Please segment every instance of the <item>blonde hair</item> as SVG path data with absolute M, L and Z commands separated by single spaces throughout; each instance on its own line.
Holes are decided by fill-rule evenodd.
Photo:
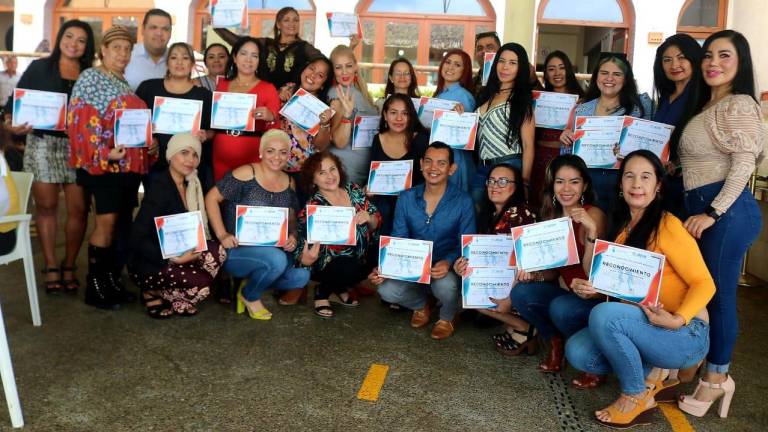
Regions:
M 265 144 L 269 141 L 279 141 L 286 145 L 290 150 L 292 143 L 291 139 L 286 132 L 280 129 L 270 129 L 262 135 L 260 141 L 263 145 L 260 145 L 260 157 L 262 152 L 261 150 L 265 148 Z
M 341 56 L 347 56 L 351 58 L 357 66 L 357 60 L 353 50 L 348 45 L 338 45 L 331 51 L 330 58 L 332 65 L 334 62 L 334 58 Z M 368 91 L 367 84 L 360 74 L 357 72 L 353 81 L 353 85 L 358 89 L 371 106 L 375 106 L 372 97 Z
M 104 33 L 103 34 L 101 42 L 101 47 L 106 47 L 112 42 L 116 40 L 124 40 L 128 41 L 131 45 L 135 45 L 135 39 L 130 31 L 127 27 L 118 25 L 113 26 Z M 101 50 L 98 50 L 98 58 L 103 61 L 103 56 Z

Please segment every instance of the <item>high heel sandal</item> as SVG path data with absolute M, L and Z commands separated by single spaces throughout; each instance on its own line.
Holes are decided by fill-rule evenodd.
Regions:
M 553 373 L 560 372 L 564 366 L 564 351 L 565 341 L 562 335 L 557 334 L 552 337 L 550 341 L 550 350 L 544 362 L 540 363 L 539 368 L 540 371 L 546 373 Z
M 510 357 L 517 356 L 525 352 L 529 355 L 532 355 L 536 353 L 538 346 L 535 334 L 535 328 L 531 326 L 527 332 L 523 332 L 518 330 L 513 330 L 514 335 L 506 331 L 492 337 L 495 345 L 495 349 L 501 354 Z M 513 336 L 515 335 L 521 335 L 525 337 L 521 342 Z
M 601 375 L 584 372 L 581 372 L 578 376 L 571 381 L 571 383 L 576 389 L 585 390 L 589 390 L 598 387 L 604 383 L 607 379 L 606 375 Z
M 649 401 L 653 398 L 651 392 L 647 392 L 644 398 L 638 398 L 628 395 L 622 394 L 620 398 L 626 398 L 636 406 L 627 412 L 622 412 L 613 404 L 599 411 L 606 411 L 610 417 L 610 421 L 603 421 L 598 418 L 594 419 L 602 425 L 616 429 L 627 429 L 637 425 L 644 425 L 652 423 L 653 411 L 658 405 L 655 401 L 649 406 L 647 406 Z
M 47 268 L 43 268 L 40 272 L 46 275 L 54 273 L 58 275 L 58 278 L 53 280 L 45 280 L 45 290 L 47 294 L 59 294 L 63 289 L 61 277 L 61 269 L 56 267 L 49 267 Z
M 75 275 L 75 271 L 77 270 L 77 266 L 65 266 L 63 261 L 60 266 L 62 277 L 61 283 L 63 286 L 63 292 L 69 294 L 73 294 L 77 293 L 81 286 L 79 281 Z M 63 275 L 66 271 L 72 273 L 72 278 L 66 280 Z
M 726 418 L 728 413 L 731 401 L 735 392 L 735 383 L 729 374 L 723 383 L 716 384 L 707 382 L 700 378 L 697 388 L 692 395 L 681 395 L 678 401 L 678 406 L 680 410 L 697 417 L 703 417 L 714 403 L 720 398 L 720 401 L 717 412 L 718 416 L 722 418 Z M 722 391 L 711 401 L 700 401 L 694 398 L 700 388 Z
M 245 299 L 242 295 L 242 286 L 237 293 L 237 314 L 243 314 L 247 310 L 248 314 L 251 319 L 260 320 L 270 320 L 272 317 L 272 313 L 265 308 L 255 311 L 250 308 L 247 303 Z
M 653 396 L 656 402 L 666 402 L 664 403 L 675 402 L 677 399 L 677 387 L 680 383 L 680 380 L 672 376 L 671 371 L 667 369 L 662 369 L 654 368 L 654 371 L 659 370 L 658 375 L 654 378 L 646 378 L 645 385 L 648 390 Z
M 293 289 L 285 292 L 279 296 L 278 303 L 283 306 L 290 306 L 295 305 L 299 303 L 305 304 L 307 301 L 307 292 L 306 287 L 304 288 Z

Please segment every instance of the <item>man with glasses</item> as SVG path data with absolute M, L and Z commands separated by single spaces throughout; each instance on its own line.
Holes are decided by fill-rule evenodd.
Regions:
M 477 100 L 483 88 L 482 83 L 482 72 L 485 53 L 495 53 L 499 50 L 501 45 L 500 40 L 496 32 L 492 31 L 493 32 L 484 32 L 476 34 L 475 39 L 475 46 L 474 57 L 476 62 L 480 69 L 473 79 L 475 87 L 475 99 Z

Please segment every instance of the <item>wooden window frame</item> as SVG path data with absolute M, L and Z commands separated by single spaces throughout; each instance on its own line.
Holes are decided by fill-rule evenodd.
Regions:
M 68 8 L 63 6 L 64 0 L 57 0 L 54 6 L 52 17 L 52 37 L 58 34 L 61 18 L 65 21 L 73 19 L 79 19 L 79 17 L 94 17 L 102 19 L 102 32 L 105 32 L 112 27 L 112 18 L 120 16 L 133 16 L 137 18 L 137 42 L 143 41 L 141 30 L 142 22 L 147 11 L 145 7 L 139 8 Z M 52 45 L 56 41 L 51 41 Z
M 677 22 L 677 33 L 686 33 L 698 40 L 701 39 L 705 39 L 712 34 L 725 29 L 726 27 L 728 4 L 728 0 L 718 0 L 718 7 L 717 26 L 712 27 L 708 26 L 682 26 L 680 23 L 686 11 L 696 0 L 686 0 L 682 7 L 681 7 Z
M 201 52 L 206 48 L 201 45 L 203 23 L 204 18 L 206 23 L 210 23 L 210 13 L 209 13 L 206 0 L 200 0 L 194 14 L 194 37 L 192 45 L 195 49 Z M 263 19 L 274 19 L 279 9 L 249 9 L 250 36 L 261 37 L 261 23 Z M 300 20 L 302 27 L 305 20 L 316 21 L 316 6 L 313 0 L 308 0 L 313 10 L 298 10 Z M 270 31 L 270 38 L 272 36 Z
M 355 10 L 362 22 L 375 22 L 375 36 L 373 46 L 373 63 L 384 63 L 386 26 L 387 22 L 408 23 L 415 23 L 419 25 L 419 40 L 417 44 L 417 57 L 414 66 L 424 66 L 429 65 L 429 55 L 431 35 L 431 26 L 436 24 L 465 25 L 463 46 L 465 51 L 473 58 L 475 27 L 480 26 L 496 29 L 496 14 L 488 0 L 478 0 L 486 15 L 485 17 L 462 15 L 430 14 L 418 14 L 374 12 L 366 12 L 374 0 L 361 0 Z M 386 83 L 386 71 L 379 68 L 374 68 L 371 74 L 371 83 Z M 426 76 L 433 72 L 416 71 L 418 84 L 422 85 L 426 83 Z M 362 42 L 355 50 L 356 56 L 360 59 L 362 55 Z M 469 46 L 471 51 L 466 51 Z

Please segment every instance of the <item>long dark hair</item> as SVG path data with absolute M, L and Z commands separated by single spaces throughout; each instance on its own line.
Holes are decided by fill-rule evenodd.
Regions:
M 233 46 L 226 65 L 225 72 L 225 79 L 232 80 L 238 76 L 237 68 L 234 61 L 238 53 L 246 43 L 251 43 L 255 44 L 260 54 L 261 48 L 256 38 L 249 36 L 244 36 L 239 38 Z M 255 76 L 260 79 L 264 79 L 259 74 L 259 67 L 256 68 Z
M 706 39 L 702 48 L 705 57 L 706 53 L 713 41 L 722 38 L 728 38 L 734 46 L 738 59 L 737 71 L 731 86 L 731 93 L 735 95 L 739 94 L 748 95 L 757 102 L 755 87 L 754 71 L 751 53 L 748 41 L 741 33 L 733 30 L 722 30 L 711 35 Z M 698 88 L 692 88 L 691 97 L 671 138 L 671 149 L 677 150 L 685 126 L 693 117 L 702 111 L 705 105 L 711 98 L 711 88 L 701 78 L 698 83 Z
M 381 113 L 379 127 L 379 134 L 389 131 L 389 126 L 385 119 L 385 114 L 394 102 L 399 101 L 405 105 L 408 116 L 408 120 L 405 131 L 406 137 L 406 141 L 405 146 L 407 151 L 410 151 L 410 145 L 413 140 L 414 134 L 422 132 L 425 130 L 418 118 L 418 116 L 411 100 L 407 95 L 395 93 L 389 96 L 384 102 Z
M 412 64 L 408 59 L 401 57 L 392 61 L 387 73 L 387 81 L 384 92 L 385 97 L 394 94 L 395 92 L 394 82 L 389 78 L 393 73 L 394 69 L 397 64 L 403 63 L 408 66 L 411 77 L 411 83 L 408 88 L 407 93 L 408 97 L 418 97 L 420 96 L 417 83 L 417 78 Z
M 295 8 L 290 6 L 286 6 L 278 10 L 276 14 L 275 19 L 273 26 L 273 32 L 275 43 L 280 43 L 280 32 L 277 25 L 282 18 L 286 15 L 291 12 L 295 13 L 300 16 L 298 12 Z M 301 27 L 299 27 L 299 33 L 296 37 L 297 41 L 301 40 L 300 33 L 301 35 Z
M 625 245 L 643 249 L 648 249 L 655 240 L 664 212 L 661 196 L 662 189 L 645 209 L 640 220 L 627 235 Z M 625 199 L 618 199 L 615 205 L 609 223 L 607 240 L 614 241 L 622 231 L 626 229 L 631 219 L 630 209 Z M 661 161 L 653 152 L 646 150 L 637 150 L 630 153 L 622 160 L 619 170 L 618 188 L 621 188 L 621 181 L 628 162 L 635 157 L 645 158 L 653 167 L 659 185 L 663 182 L 665 171 Z
M 513 88 L 507 99 L 509 116 L 506 139 L 507 145 L 511 146 L 510 136 L 513 130 L 518 135 L 524 122 L 533 117 L 532 98 L 532 91 L 529 73 L 530 64 L 526 49 L 521 45 L 513 42 L 504 44 L 498 51 L 493 63 L 488 81 L 479 98 L 478 106 L 488 103 L 490 109 L 490 102 L 495 94 L 499 92 L 501 84 L 496 71 L 499 59 L 504 51 L 514 52 L 518 58 L 518 67 Z
M 86 44 L 84 54 L 79 58 L 80 72 L 86 69 L 92 67 L 95 58 L 96 50 L 95 42 L 93 32 L 89 24 L 77 19 L 67 21 L 62 25 L 57 34 L 55 44 L 52 52 L 50 56 L 50 62 L 51 68 L 58 70 L 59 61 L 62 55 L 60 45 L 62 39 L 67 29 L 74 27 L 82 29 L 86 34 Z
M 584 161 L 578 156 L 571 154 L 564 154 L 556 157 L 548 164 L 545 174 L 545 182 L 542 194 L 542 206 L 539 215 L 541 220 L 548 220 L 557 218 L 563 216 L 563 208 L 556 199 L 554 191 L 555 176 L 560 169 L 565 167 L 569 167 L 577 170 L 585 185 L 582 195 L 583 199 L 582 205 L 592 205 L 596 197 L 593 186 L 590 173 Z
M 434 93 L 436 97 L 445 89 L 445 80 L 442 76 L 442 70 L 446 61 L 447 61 L 450 56 L 457 55 L 462 59 L 463 67 L 462 76 L 458 79 L 458 84 L 463 88 L 471 93 L 474 93 L 474 84 L 472 78 L 472 59 L 466 52 L 460 49 L 450 49 L 445 55 L 441 61 L 438 70 L 438 76 L 437 85 Z
M 620 105 L 624 110 L 625 114 L 628 115 L 637 107 L 640 111 L 639 117 L 643 117 L 645 113 L 638 94 L 637 86 L 631 66 L 624 54 L 616 53 L 605 53 L 595 67 L 591 76 L 590 83 L 584 98 L 587 102 L 599 98 L 601 93 L 597 85 L 597 80 L 601 66 L 609 62 L 615 63 L 624 74 L 624 83 L 620 91 L 619 96 Z
M 525 201 L 524 188 L 521 181 L 522 175 L 519 169 L 512 165 L 505 163 L 502 163 L 492 166 L 488 178 L 496 168 L 505 168 L 513 172 L 513 183 L 516 189 L 503 205 L 499 212 L 495 214 L 495 206 L 488 197 L 487 190 L 480 205 L 479 222 L 479 231 L 484 234 L 494 233 L 494 228 L 510 208 L 524 205 Z
M 320 54 L 309 59 L 299 73 L 299 86 L 301 85 L 300 78 L 302 73 L 312 64 L 316 62 L 321 61 L 326 64 L 328 70 L 326 75 L 326 79 L 318 91 L 316 97 L 326 104 L 328 103 L 327 96 L 328 90 L 332 87 L 333 79 L 333 66 L 331 62 L 327 57 L 322 54 Z
M 546 91 L 554 91 L 554 87 L 547 79 L 547 68 L 550 61 L 554 59 L 560 59 L 565 67 L 566 89 L 569 94 L 574 94 L 578 95 L 580 99 L 584 96 L 584 91 L 577 79 L 571 62 L 567 54 L 562 51 L 557 50 L 550 53 L 546 58 L 544 62 L 544 70 L 543 75 L 544 87 Z

